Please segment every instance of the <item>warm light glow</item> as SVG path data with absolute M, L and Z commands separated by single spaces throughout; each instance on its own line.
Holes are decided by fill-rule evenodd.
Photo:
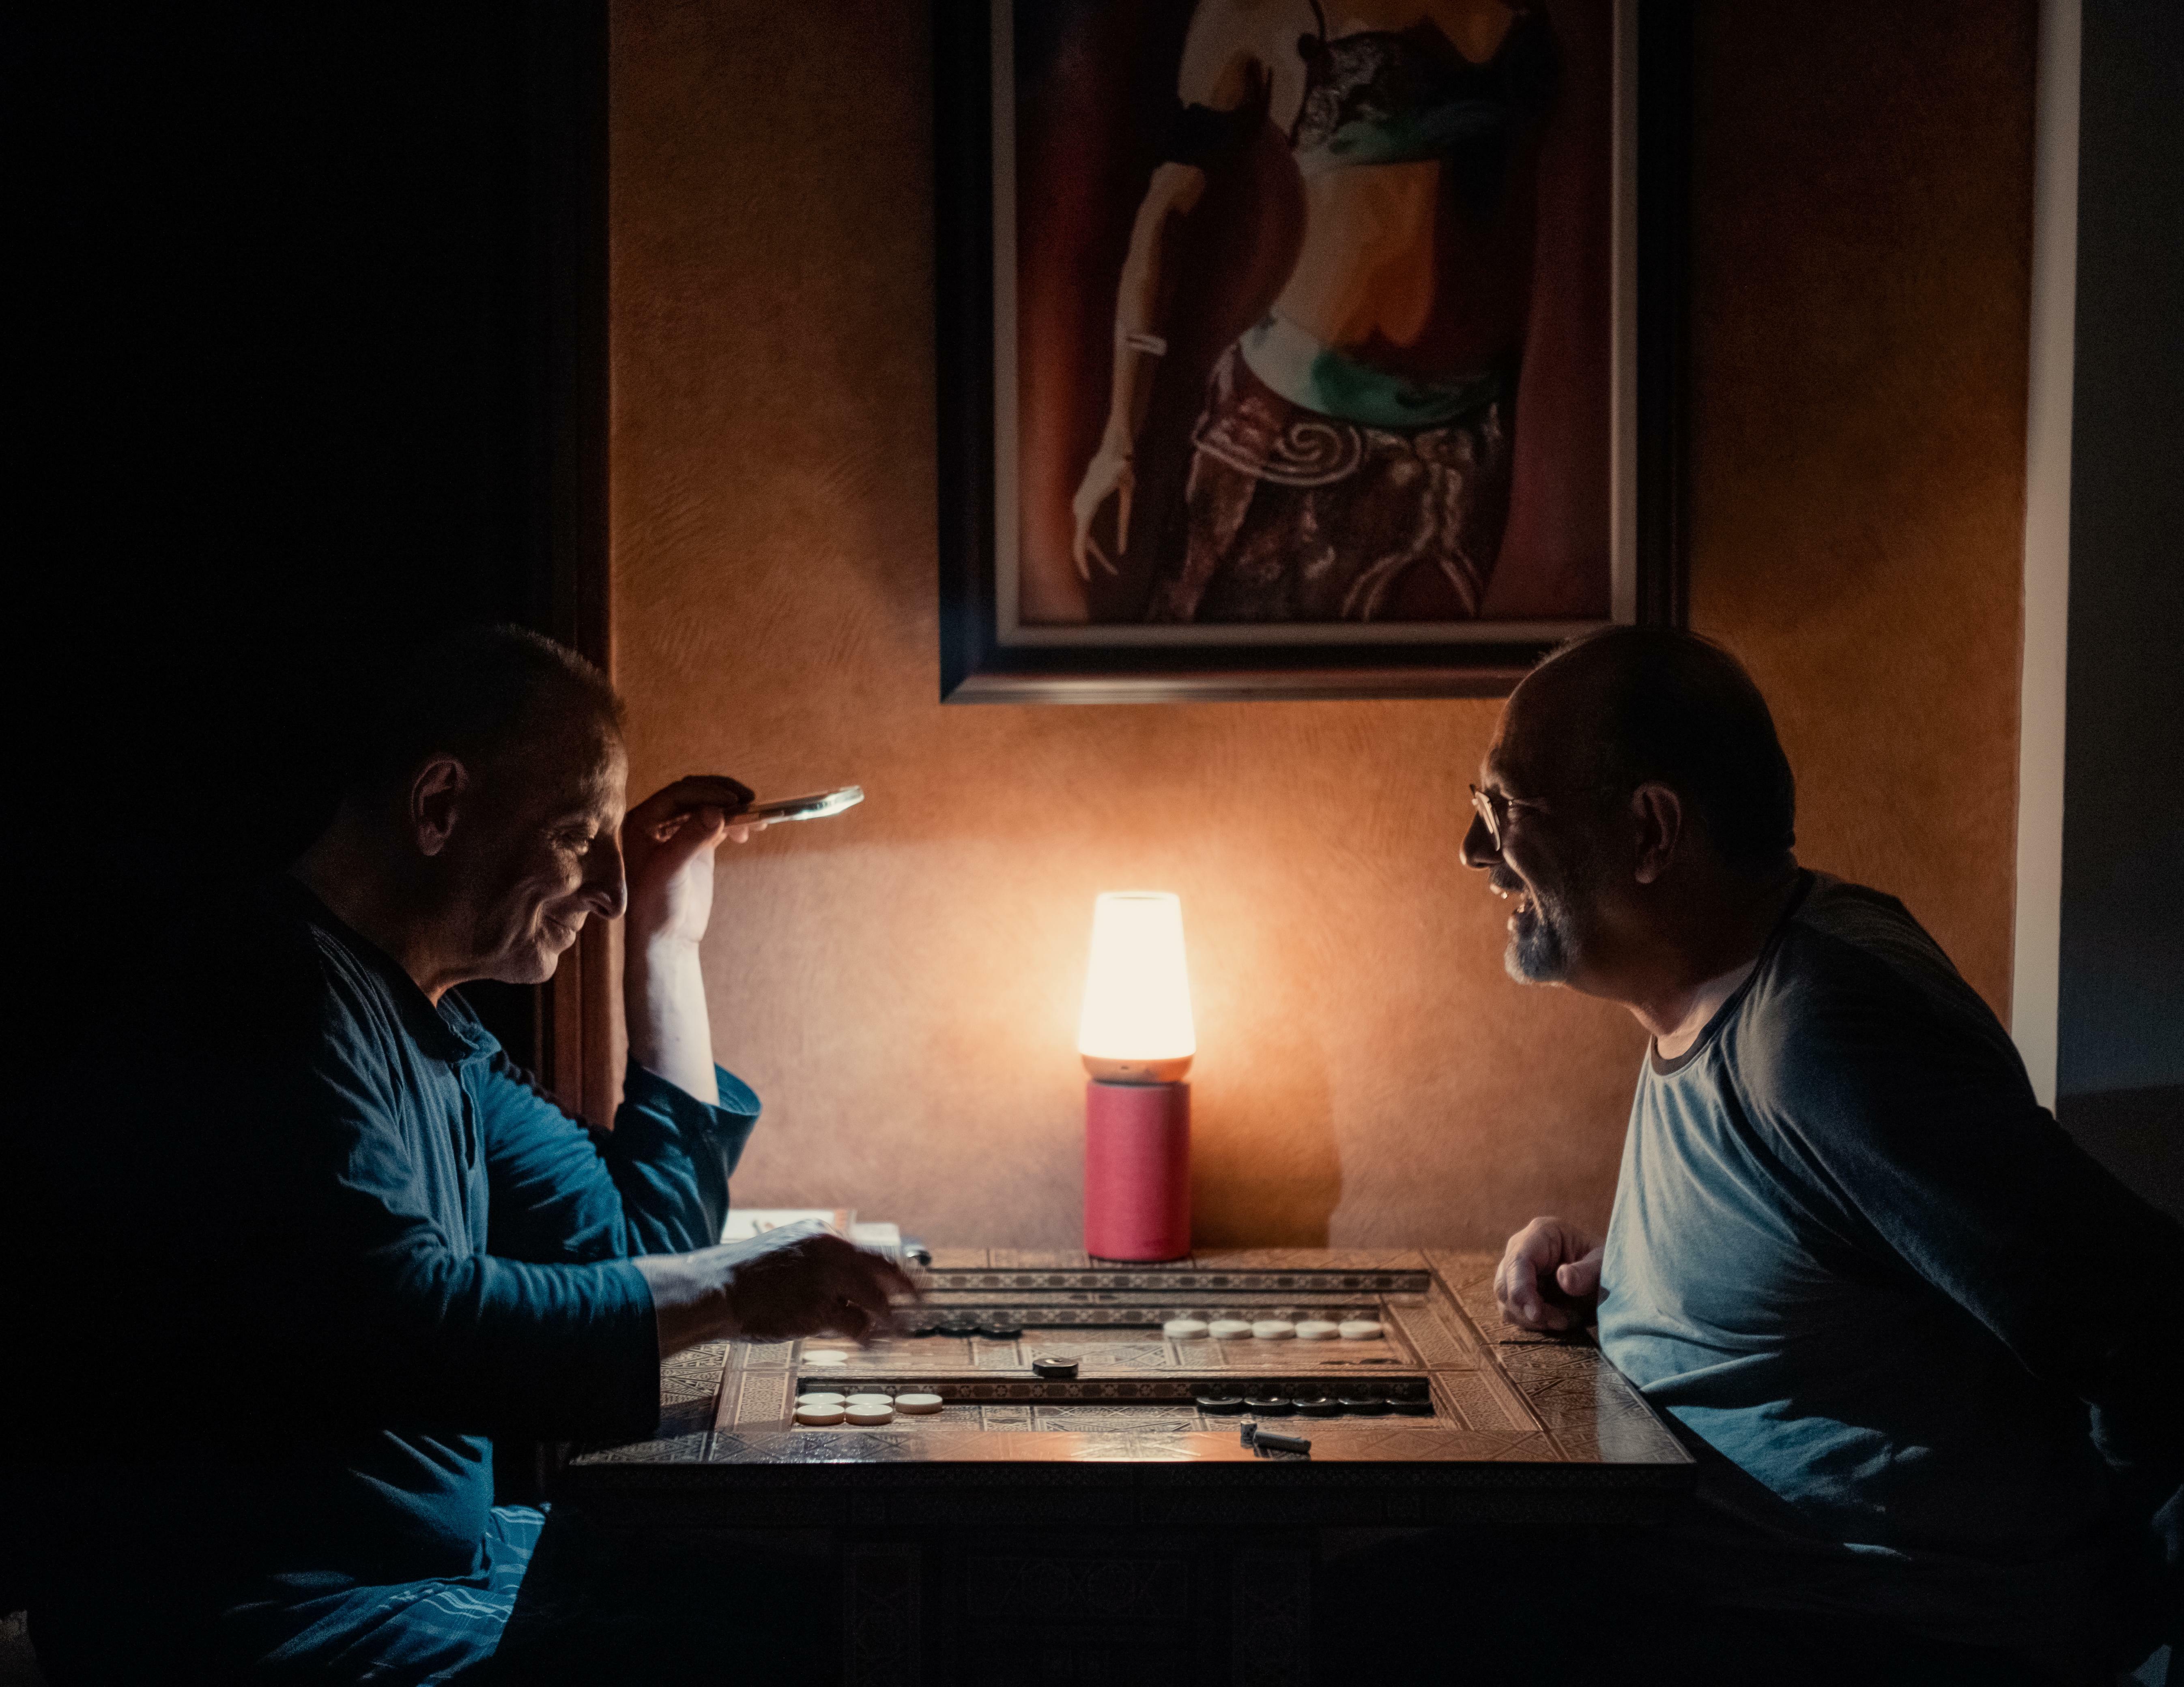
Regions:
M 1094 1077 L 1127 1082 L 1174 1082 L 1185 1074 L 1195 1049 L 1179 899 L 1167 892 L 1103 893 L 1095 902 L 1090 959 L 1078 1038 L 1079 1051 Z

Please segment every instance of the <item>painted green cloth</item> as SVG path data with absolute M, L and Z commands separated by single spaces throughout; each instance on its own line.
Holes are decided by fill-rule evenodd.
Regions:
M 331 1595 L 485 1573 L 495 1434 L 554 1440 L 639 1439 L 658 1420 L 658 1356 L 650 1294 L 629 1256 L 705 1247 L 720 1238 L 731 1174 L 760 1108 L 750 1091 L 724 1072 L 720 1107 L 707 1106 L 633 1063 L 613 1132 L 590 1131 L 566 1116 L 517 1069 L 455 992 L 434 1006 L 398 966 L 295 883 L 283 881 L 235 917 L 145 964 L 177 980 L 174 1009 L 146 1042 L 61 1083 L 39 1125 L 36 1214 L 56 1256 L 85 1261 L 82 1292 L 55 1333 L 58 1384 L 78 1388 L 76 1461 L 49 1472 L 53 1531 L 34 1610 L 40 1651 L 122 1673 L 136 1651 L 237 1669 L 278 1651 L 287 1611 L 322 1611 Z M 130 1394 L 100 1390 L 117 1336 L 128 1341 Z M 130 1577 L 117 1585 L 109 1561 L 124 1542 Z M 156 1400 L 157 1434 L 140 1432 Z
M 1269 315 L 1241 336 L 1237 346 L 1247 367 L 1275 393 L 1304 409 L 1368 427 L 1408 430 L 1438 426 L 1485 408 L 1501 396 L 1503 382 L 1492 372 L 1452 382 L 1420 381 L 1379 370 L 1327 344 L 1281 317 Z

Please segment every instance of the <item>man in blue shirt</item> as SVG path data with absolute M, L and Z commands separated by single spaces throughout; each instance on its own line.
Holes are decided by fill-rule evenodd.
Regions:
M 1601 1347 L 1682 1429 L 1702 1467 L 1698 1500 L 1645 1552 L 1614 1562 L 1602 1599 L 1626 1614 L 1624 1665 L 1644 1655 L 1645 1633 L 1677 1636 L 1664 1667 L 1685 1680 L 2093 1681 L 2152 1650 L 2164 1606 L 2173 1618 L 2184 1433 L 2177 1305 L 2184 1233 L 2079 1152 L 2036 1100 L 2007 1033 L 1898 901 L 1799 867 L 1793 855 L 1794 786 L 1764 702 L 1735 659 L 1699 638 L 1663 628 L 1617 628 L 1564 647 L 1513 695 L 1484 765 L 1463 858 L 1513 903 L 1506 965 L 1513 976 L 1622 1002 L 1650 1032 L 1607 1236 L 1543 1217 L 1511 1238 L 1496 1283 L 1504 1317 L 1525 1330 L 1564 1330 L 1596 1314 Z
M 714 1065 L 698 948 L 710 914 L 714 855 L 751 793 L 723 777 L 681 779 L 626 814 L 620 704 L 596 670 L 543 637 L 507 627 L 469 633 L 430 650 L 384 698 L 337 817 L 280 884 L 185 935 L 149 969 L 175 987 L 148 1037 L 62 1084 L 41 1123 L 16 1223 L 73 1282 L 47 1347 L 76 1387 L 74 1445 L 49 1449 L 31 1634 L 54 1683 L 296 1678 L 403 1683 L 454 1679 L 493 1654 L 541 1524 L 538 1512 L 494 1506 L 490 1434 L 601 1440 L 643 1438 L 657 1422 L 660 1361 L 703 1339 L 864 1332 L 910 1284 L 889 1263 L 833 1236 L 799 1232 L 720 1246 L 731 1173 L 760 1108 L 749 1089 Z M 470 980 L 544 981 L 587 922 L 624 915 L 629 1067 L 613 1131 L 587 1130 L 537 1091 L 454 990 Z M 117 1341 L 128 1345 L 134 1398 L 104 1398 L 99 1368 Z

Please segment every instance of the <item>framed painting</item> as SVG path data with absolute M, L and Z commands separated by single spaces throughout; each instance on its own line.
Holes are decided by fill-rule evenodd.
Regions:
M 1680 618 L 1689 14 L 1667 0 L 938 0 L 935 50 L 942 694 L 948 702 L 1120 701 L 1501 694 L 1557 641 L 1603 623 Z

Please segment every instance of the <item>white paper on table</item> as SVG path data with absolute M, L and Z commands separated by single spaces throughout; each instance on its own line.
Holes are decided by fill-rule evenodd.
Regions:
M 724 1242 L 748 1239 L 774 1228 L 800 1222 L 816 1222 L 858 1244 L 900 1260 L 903 1245 L 899 1225 L 892 1222 L 857 1221 L 855 1209 L 738 1209 L 732 1211 L 724 1226 L 721 1239 Z
M 816 1222 L 839 1234 L 854 1239 L 855 1216 L 854 1209 L 763 1209 L 746 1208 L 731 1210 L 720 1238 L 722 1242 L 748 1239 L 770 1230 L 800 1222 Z

